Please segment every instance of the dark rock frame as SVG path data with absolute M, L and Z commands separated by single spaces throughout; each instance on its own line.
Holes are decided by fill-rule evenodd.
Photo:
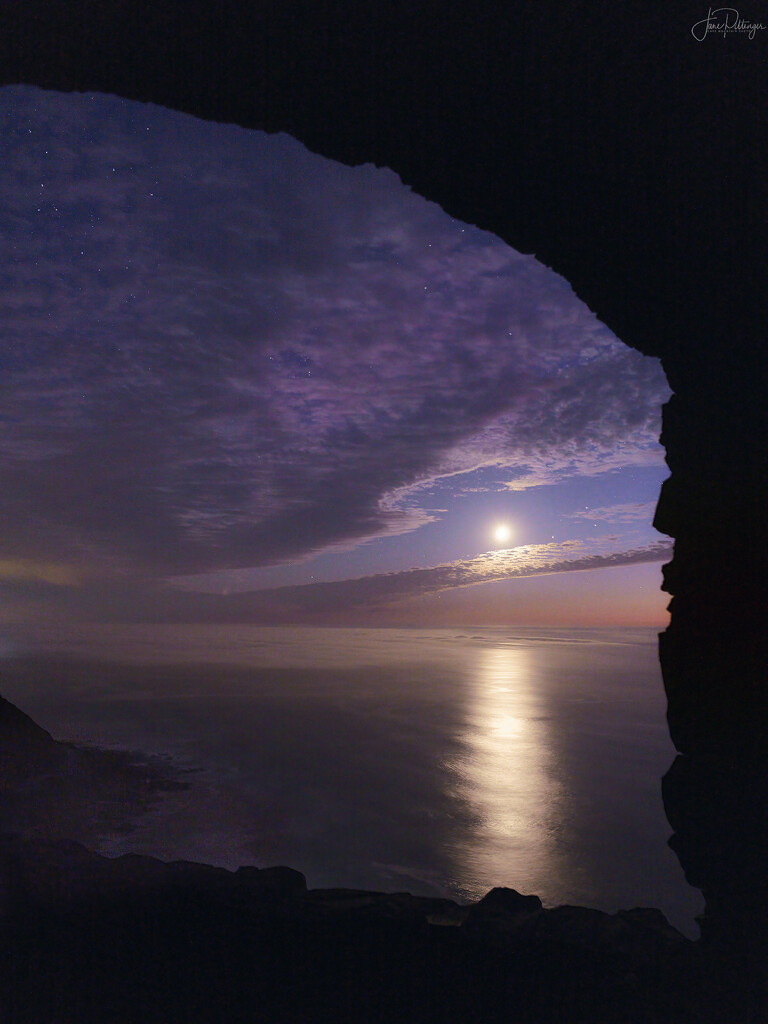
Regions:
M 418 192 L 552 266 L 624 342 L 661 359 L 675 396 L 665 408 L 663 438 L 672 475 L 663 488 L 655 525 L 675 538 L 675 556 L 664 572 L 673 615 L 660 643 L 671 734 L 680 755 L 665 781 L 664 792 L 676 850 L 691 882 L 703 889 L 707 902 L 703 937 L 712 944 L 765 946 L 768 896 L 764 865 L 768 859 L 765 659 L 766 547 L 768 375 L 767 177 L 768 28 L 695 38 L 691 28 L 708 15 L 699 0 L 651 9 L 639 2 L 574 4 L 526 0 L 505 5 L 427 0 L 330 0 L 236 3 L 225 0 L 80 0 L 6 0 L 0 31 L 1 80 L 64 90 L 99 90 L 177 108 L 204 117 L 294 135 L 315 151 L 349 164 L 370 161 L 393 168 Z M 763 12 L 755 8 L 739 15 L 756 23 Z

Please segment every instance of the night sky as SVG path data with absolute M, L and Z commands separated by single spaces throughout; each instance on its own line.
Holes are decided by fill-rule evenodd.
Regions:
M 63 95 L 22 87 L 0 89 L 3 278 L 2 283 L 0 545 L 1 624 L 17 627 L 92 621 L 282 622 L 385 625 L 475 623 L 558 625 L 665 624 L 665 597 L 657 590 L 671 544 L 649 526 L 658 490 L 667 473 L 658 439 L 661 405 L 670 393 L 658 361 L 626 349 L 551 270 L 412 193 L 392 170 L 366 165 L 352 169 L 312 154 L 293 138 L 213 124 L 167 110 L 98 94 Z

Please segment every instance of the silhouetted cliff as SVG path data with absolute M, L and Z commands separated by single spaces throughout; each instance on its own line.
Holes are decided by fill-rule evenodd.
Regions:
M 1 973 L 5 1022 L 17 1024 L 178 1021 L 388 1022 L 491 1021 L 655 1022 L 660 1020 L 723 1021 L 739 1006 L 735 993 L 709 984 L 695 946 L 674 930 L 657 910 L 636 910 L 610 915 L 577 906 L 544 910 L 536 897 L 496 888 L 478 903 L 464 908 L 448 900 L 346 890 L 307 891 L 303 876 L 287 868 L 242 868 L 236 872 L 184 862 L 166 864 L 149 857 L 125 856 L 110 860 L 89 852 L 82 845 L 0 835 L 0 878 L 5 941 Z
M 649 7 L 638 2 L 573 5 L 527 0 L 516 4 L 358 2 L 232 5 L 205 0 L 51 5 L 43 0 L 15 0 L 5 6 L 0 48 L 3 79 L 61 89 L 102 90 L 256 128 L 288 131 L 322 154 L 351 163 L 369 161 L 390 166 L 419 192 L 552 266 L 624 342 L 661 358 L 675 396 L 666 408 L 663 438 L 672 475 L 664 487 L 655 523 L 675 539 L 675 556 L 665 575 L 673 617 L 660 646 L 672 737 L 683 757 L 667 780 L 665 795 L 682 865 L 707 895 L 707 936 L 728 946 L 764 943 L 767 908 L 765 884 L 768 700 L 765 687 L 765 611 L 768 595 L 768 550 L 765 531 L 768 350 L 768 237 L 762 225 L 768 204 L 767 33 L 754 10 L 755 32 L 701 38 L 691 31 L 708 13 L 701 4 Z
M 110 833 L 130 831 L 137 820 L 166 792 L 187 787 L 181 775 L 164 760 L 125 751 L 106 750 L 58 741 L 10 702 L 0 696 L 0 831 L 12 831 L 22 835 L 81 841 L 92 845 Z

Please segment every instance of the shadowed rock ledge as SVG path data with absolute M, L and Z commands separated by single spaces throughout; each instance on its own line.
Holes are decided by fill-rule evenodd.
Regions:
M 3 962 L 4 1019 L 10 1022 L 225 1021 L 653 1021 L 671 1019 L 726 1019 L 706 1016 L 695 946 L 670 927 L 658 910 L 635 910 L 612 915 L 574 906 L 545 911 L 536 897 L 496 888 L 481 901 L 465 908 L 448 900 L 349 890 L 307 890 L 303 875 L 288 868 L 242 868 L 235 872 L 209 866 L 129 855 L 110 860 L 74 844 L 0 835 L 0 871 L 6 939 Z
M 675 396 L 665 409 L 663 440 L 672 476 L 663 488 L 655 525 L 676 540 L 665 586 L 674 597 L 661 655 L 673 740 L 682 757 L 667 780 L 664 798 L 684 870 L 704 889 L 706 933 L 726 950 L 767 948 L 768 889 L 765 884 L 768 698 L 765 685 L 765 609 L 768 596 L 768 550 L 765 530 L 768 351 L 768 236 L 763 228 L 768 201 L 765 161 L 768 126 L 767 30 L 699 37 L 691 30 L 707 16 L 702 4 L 651 7 L 636 0 L 570 5 L 548 0 L 402 4 L 391 0 L 234 4 L 212 0 L 100 1 L 53 5 L 46 0 L 7 0 L 0 40 L 0 81 L 64 90 L 108 92 L 266 131 L 287 131 L 318 153 L 351 164 L 370 161 L 393 168 L 405 182 L 453 215 L 487 229 L 566 276 L 576 292 L 625 343 L 660 358 Z M 761 12 L 744 10 L 738 16 L 757 23 Z
M 87 752 L 86 768 L 64 776 L 82 749 L 55 740 L 15 706 L 0 698 L 0 924 L 3 936 L 0 982 L 4 1023 L 25 1024 L 120 1022 L 309 1021 L 584 1022 L 730 1021 L 760 1010 L 760 991 L 739 973 L 739 965 L 710 958 L 706 946 L 686 940 L 656 909 L 640 908 L 612 914 L 573 905 L 544 909 L 538 897 L 496 887 L 478 902 L 464 906 L 447 899 L 345 889 L 308 890 L 303 874 L 287 867 L 225 869 L 186 861 L 167 863 L 149 856 L 104 857 L 73 840 L 59 838 L 65 811 L 78 828 L 78 808 L 117 785 L 116 802 L 133 792 L 136 808 L 149 797 L 144 768 L 119 759 L 117 752 Z M 51 813 L 46 787 L 64 800 L 59 817 Z M 100 819 L 102 827 L 115 825 L 109 815 Z
M 185 774 L 164 758 L 121 750 L 109 750 L 57 741 L 16 706 L 0 696 L 0 830 L 30 837 L 43 836 L 49 839 L 76 840 L 93 847 L 102 838 L 131 832 L 138 821 L 166 794 L 188 789 Z
M 767 31 L 697 41 L 690 32 L 707 7 L 596 2 L 577 6 L 540 0 L 503 5 L 375 2 L 227 4 L 209 0 L 51 4 L 45 0 L 9 0 L 0 37 L 1 80 L 66 90 L 102 90 L 253 128 L 288 131 L 319 153 L 350 163 L 371 161 L 391 167 L 420 193 L 554 267 L 623 342 L 661 358 L 675 396 L 666 407 L 663 438 L 672 475 L 664 488 L 655 523 L 675 540 L 675 556 L 665 575 L 673 619 L 660 647 L 671 733 L 681 755 L 665 781 L 665 803 L 683 868 L 707 898 L 703 935 L 744 973 L 759 972 L 768 946 L 768 833 L 766 828 L 768 696 L 765 685 L 765 615 L 768 569 L 765 522 L 768 352 L 766 189 Z M 712 1020 L 762 1020 L 732 1011 Z

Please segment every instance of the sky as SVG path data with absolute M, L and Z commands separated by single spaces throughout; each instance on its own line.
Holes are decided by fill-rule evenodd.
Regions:
M 314 154 L 293 138 L 204 122 L 178 112 L 98 94 L 62 94 L 25 87 L 0 88 L 3 343 L 0 349 L 0 625 L 20 629 L 72 622 L 228 622 L 387 625 L 665 625 L 660 567 L 671 557 L 671 542 L 650 527 L 660 484 L 668 474 L 658 442 L 661 406 L 670 393 L 659 362 L 625 347 L 550 269 L 412 192 L 392 170 L 367 165 L 349 168 Z

